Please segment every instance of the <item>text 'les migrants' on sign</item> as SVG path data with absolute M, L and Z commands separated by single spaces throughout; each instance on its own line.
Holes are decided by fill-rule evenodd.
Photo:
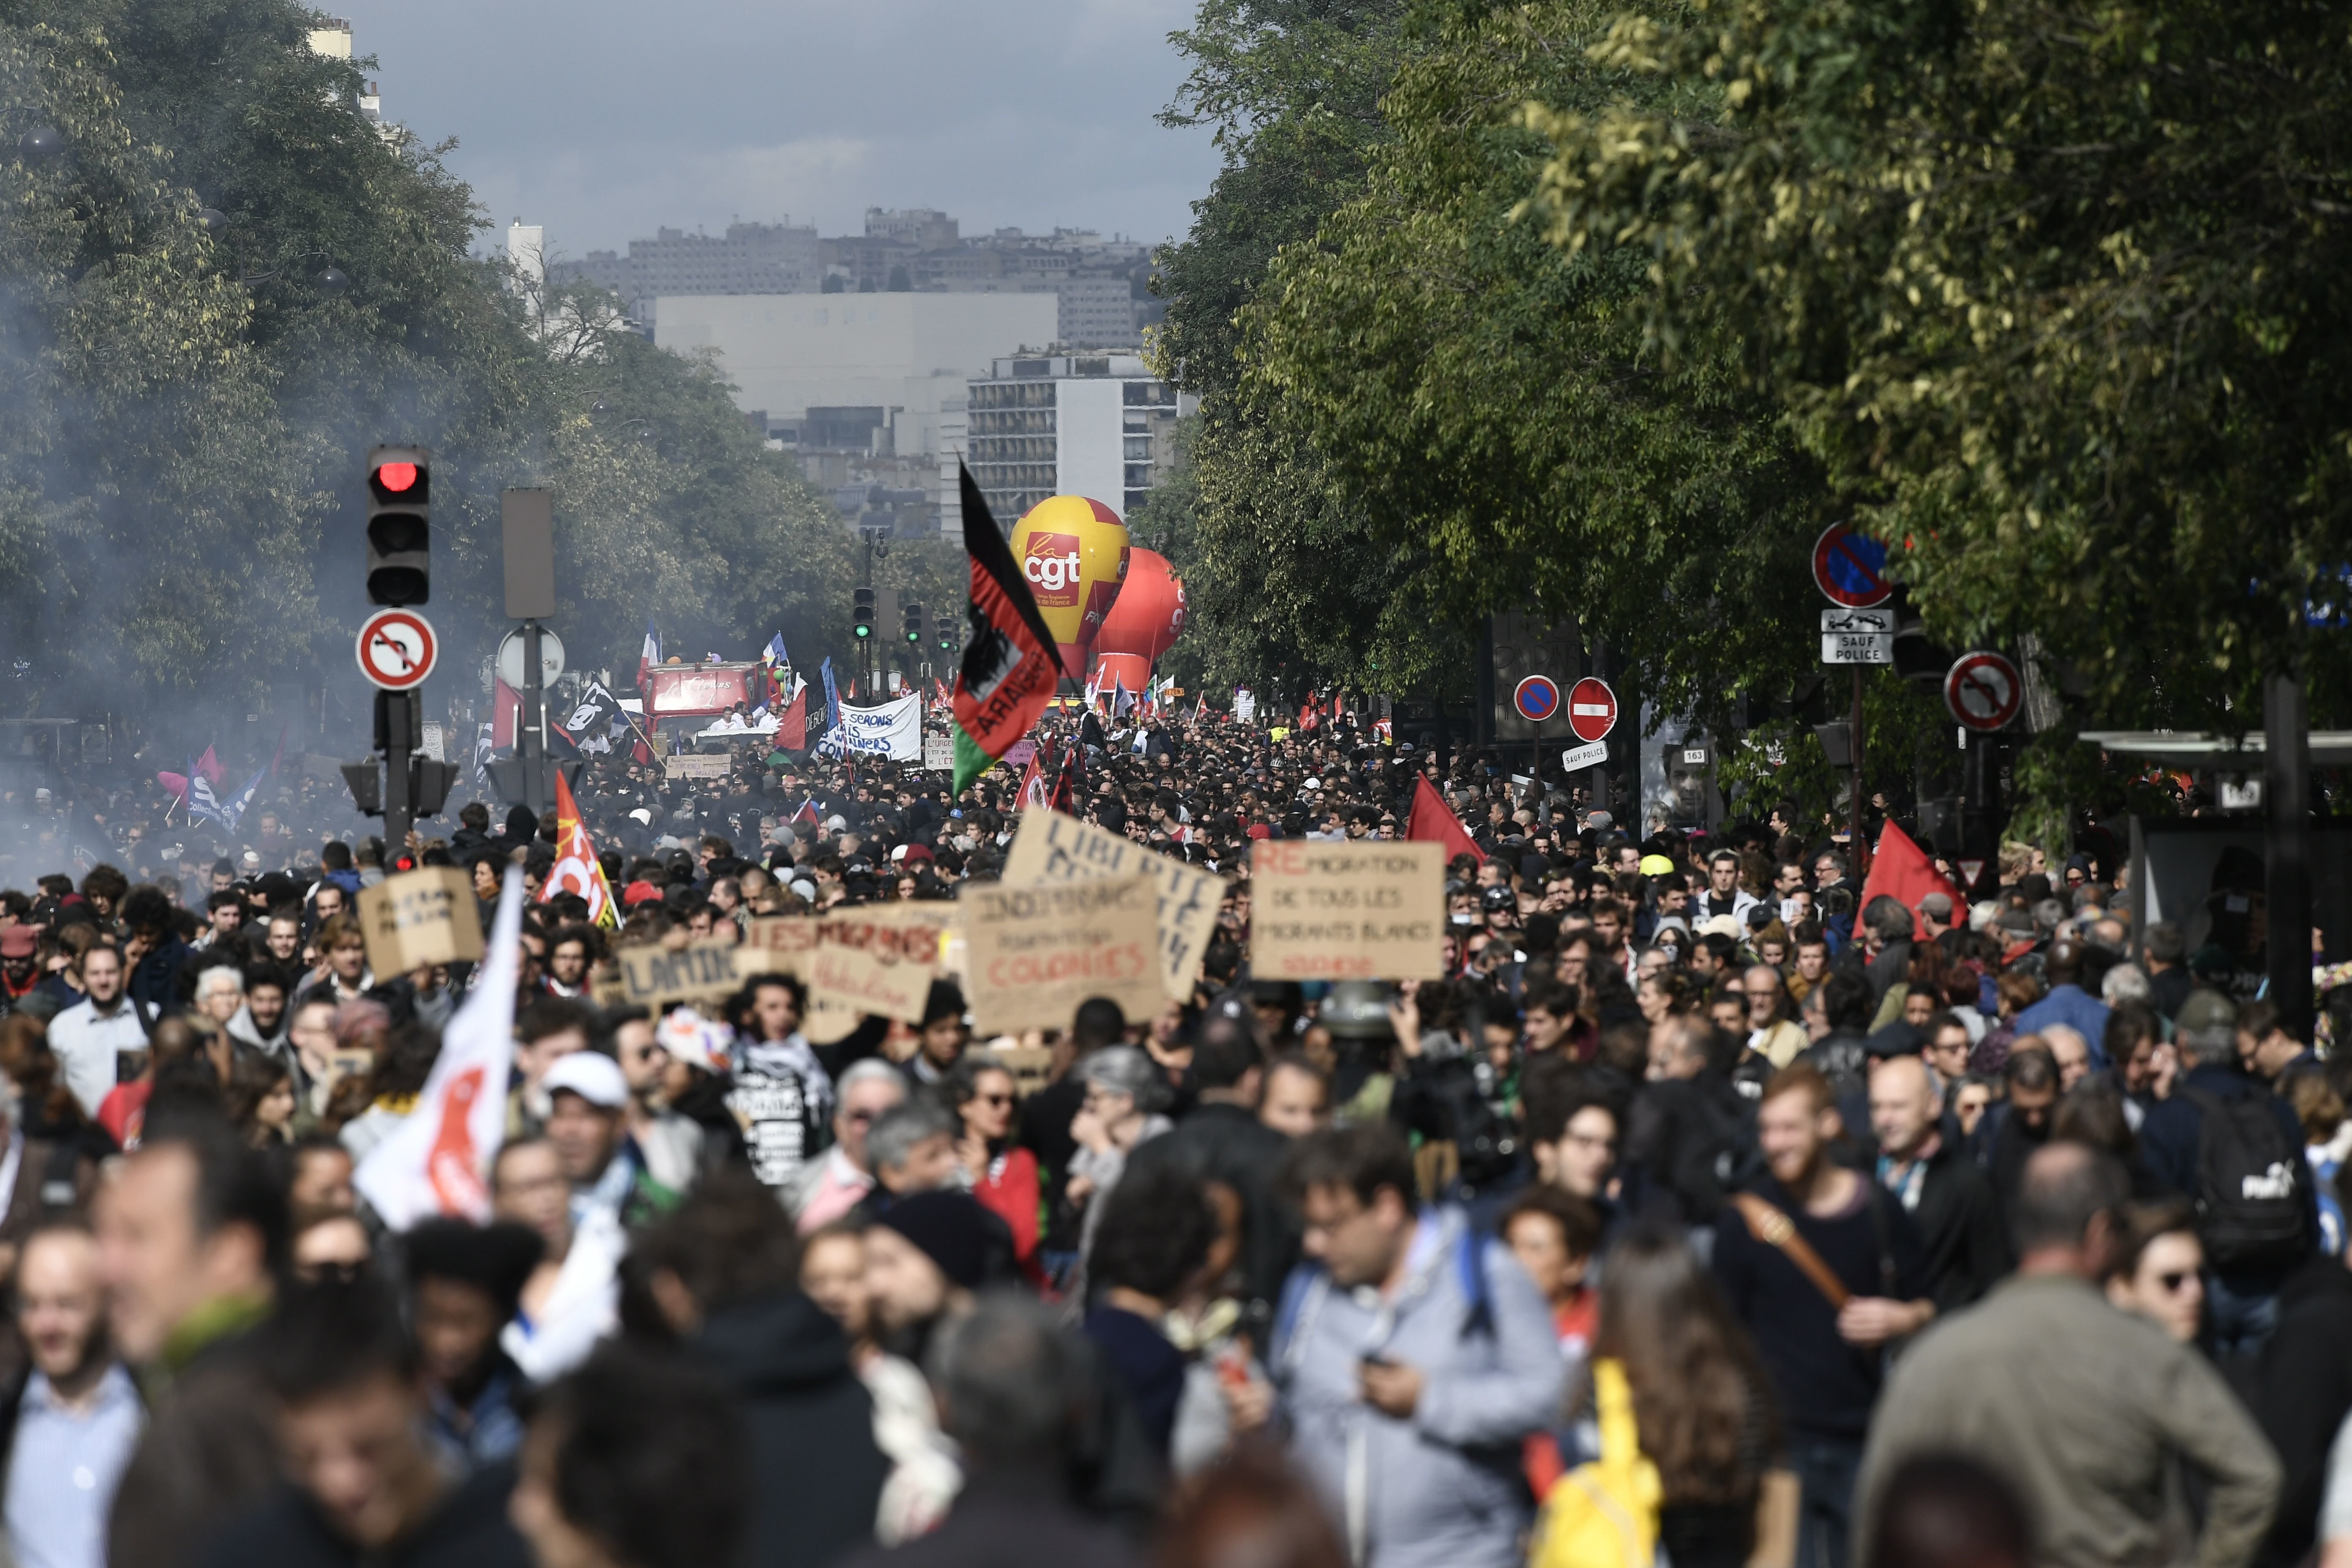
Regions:
M 1252 967 L 1257 977 L 1276 979 L 1444 979 L 1444 849 L 1435 844 L 1398 844 L 1371 847 L 1299 841 L 1266 841 L 1252 850 Z

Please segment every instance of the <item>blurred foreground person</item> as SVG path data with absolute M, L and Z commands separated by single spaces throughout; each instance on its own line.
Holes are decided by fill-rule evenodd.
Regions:
M 479 1227 L 460 1220 L 438 1219 L 420 1223 L 404 1238 L 411 1320 L 418 1344 L 433 1436 L 447 1459 L 467 1470 L 514 1457 L 524 1428 L 518 1406 L 524 1386 L 523 1373 L 499 1344 L 499 1335 L 518 1311 L 522 1289 L 544 1255 L 541 1234 L 510 1221 Z
M 946 1434 L 961 1444 L 967 1469 L 966 1484 L 938 1531 L 895 1547 L 876 1549 L 848 1560 L 864 1568 L 1034 1568 L 1045 1563 L 1124 1568 L 1136 1559 L 1124 1536 L 1078 1510 L 1068 1496 L 1071 1462 L 1084 1444 L 1083 1416 L 1097 1403 L 1091 1358 L 1085 1344 L 1058 1329 L 1049 1310 L 1024 1295 L 990 1294 L 940 1327 L 929 1365 Z
M 740 1562 L 761 1568 L 820 1568 L 873 1537 L 888 1464 L 876 1441 L 872 1403 L 851 1362 L 851 1343 L 839 1324 L 800 1289 L 798 1241 L 793 1220 L 770 1190 L 745 1173 L 723 1171 L 708 1179 L 665 1223 L 641 1235 L 635 1246 L 650 1290 L 673 1332 L 737 1396 L 748 1425 L 755 1504 Z
M 1347 1568 L 1346 1552 L 1309 1484 L 1270 1447 L 1248 1444 L 1189 1482 L 1177 1498 L 1154 1560 L 1156 1568 L 1225 1568 L 1244 1563 L 1252 1568 Z
M 279 1479 L 271 1406 L 255 1363 L 256 1328 L 271 1311 L 276 1280 L 288 1265 L 289 1234 L 284 1199 L 260 1153 L 246 1145 L 225 1121 L 192 1114 L 151 1126 L 142 1145 L 100 1192 L 96 1224 L 100 1276 L 108 1292 L 110 1326 L 118 1352 L 139 1369 L 152 1402 L 151 1422 L 122 1476 L 110 1522 L 108 1561 L 117 1568 L 168 1568 L 196 1560 L 218 1526 L 265 1494 Z
M 18 1568 L 96 1568 L 105 1561 L 106 1518 L 121 1474 L 139 1436 L 145 1414 L 137 1390 L 112 1350 L 105 1325 L 95 1240 L 86 1227 L 59 1224 L 37 1230 L 26 1240 L 17 1273 L 17 1326 L 33 1364 L 4 1426 L 7 1548 Z
M 2031 1523 L 2014 1489 L 1981 1464 L 1956 1455 L 1922 1454 L 1904 1462 L 1887 1479 L 1874 1534 L 1868 1540 L 1863 1568 L 2027 1568 L 2036 1562 Z
M 723 1392 L 689 1363 L 617 1343 L 601 1348 L 581 1368 L 551 1388 L 533 1416 L 509 1510 L 539 1568 L 713 1568 L 740 1560 L 749 1520 L 751 1480 L 743 1424 Z
M 1857 1491 L 1869 1518 L 1895 1469 L 1914 1455 L 1947 1451 L 1976 1458 L 2017 1489 L 2040 1525 L 2042 1561 L 2071 1568 L 2183 1561 L 2182 1544 L 2193 1540 L 2200 1568 L 2240 1568 L 2251 1560 L 2272 1517 L 2281 1481 L 2280 1463 L 2258 1428 L 2210 1363 L 2156 1322 L 2111 1308 L 2094 1283 L 2105 1273 L 2129 1177 L 2113 1156 L 2070 1142 L 2051 1142 L 2025 1161 L 2011 1221 L 2019 1270 L 1977 1306 L 1927 1334 L 1896 1364 L 1879 1405 Z M 2170 1477 L 2181 1458 L 2203 1470 L 2210 1482 L 2200 1531 L 2187 1518 Z
M 1298 1195 L 1307 1258 L 1285 1289 L 1269 1362 L 1297 1458 L 1340 1519 L 1355 1561 L 1382 1568 L 1496 1568 L 1519 1562 L 1527 1512 L 1517 1463 L 1522 1441 L 1555 1419 L 1564 1376 L 1549 1308 L 1503 1244 L 1480 1237 L 1459 1209 L 1418 1209 L 1412 1154 L 1393 1128 L 1379 1123 L 1317 1133 L 1300 1142 L 1286 1169 L 1287 1184 Z
M 426 1394 L 416 1352 L 388 1289 L 364 1279 L 294 1287 L 263 1330 L 259 1360 L 273 1400 L 288 1480 L 266 1501 L 220 1531 L 201 1560 L 213 1568 L 521 1568 L 528 1561 L 522 1542 L 506 1518 L 512 1468 L 498 1465 L 464 1479 L 445 1465 L 428 1434 Z

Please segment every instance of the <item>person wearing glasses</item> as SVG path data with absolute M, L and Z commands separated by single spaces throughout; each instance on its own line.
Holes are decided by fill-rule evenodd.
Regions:
M 2156 1321 L 2178 1342 L 2194 1343 L 2201 1332 L 2204 1300 L 2202 1247 L 2195 1229 L 2193 1212 L 2186 1199 L 2173 1198 L 2157 1202 L 2126 1204 L 2119 1212 L 2116 1246 L 2104 1288 L 2108 1300 L 2116 1307 Z
M 848 1068 L 838 1082 L 833 1128 L 835 1141 L 821 1157 L 803 1165 L 799 1181 L 785 1189 L 785 1202 L 794 1215 L 800 1233 L 806 1236 L 847 1215 L 874 1190 L 876 1180 L 866 1149 L 866 1134 L 878 1116 L 904 1102 L 908 1093 L 908 1080 L 899 1069 L 879 1058 L 866 1058 Z
M 1015 1081 L 1009 1068 L 986 1055 L 969 1055 L 958 1061 L 948 1081 L 948 1095 L 961 1124 L 956 1147 L 961 1184 L 982 1205 L 1004 1220 L 1013 1236 L 1016 1261 L 1025 1274 L 1032 1270 L 1040 1237 L 1040 1176 L 1034 1153 L 1014 1145 Z

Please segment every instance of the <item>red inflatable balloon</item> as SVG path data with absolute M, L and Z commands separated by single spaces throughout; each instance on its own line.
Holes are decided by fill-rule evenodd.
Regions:
M 1180 637 L 1186 616 L 1186 600 L 1182 582 L 1175 576 L 1166 559 L 1154 551 L 1130 545 L 1126 580 L 1093 642 L 1097 654 L 1126 654 L 1156 662 Z

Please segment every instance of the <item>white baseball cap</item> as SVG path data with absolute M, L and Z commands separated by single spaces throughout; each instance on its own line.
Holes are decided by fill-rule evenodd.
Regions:
M 594 1051 L 582 1049 L 562 1057 L 552 1066 L 541 1082 L 549 1096 L 564 1090 L 576 1094 L 591 1104 L 607 1110 L 625 1110 L 630 1100 L 629 1089 L 621 1068 L 614 1058 Z

